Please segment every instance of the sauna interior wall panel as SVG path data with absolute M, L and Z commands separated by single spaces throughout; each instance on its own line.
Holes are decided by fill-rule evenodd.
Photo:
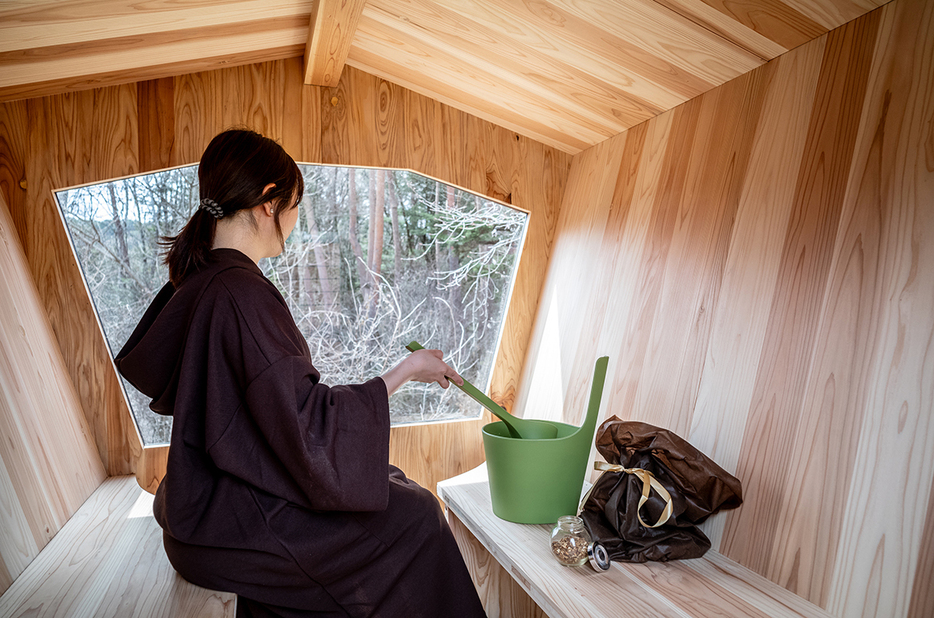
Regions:
M 919 616 L 930 612 L 932 580 L 931 495 L 934 478 L 934 259 L 932 133 L 934 113 L 934 5 L 922 0 L 896 0 L 574 158 L 519 393 L 519 412 L 534 416 L 541 409 L 575 423 L 590 382 L 593 359 L 604 353 L 611 355 L 604 413 L 674 429 L 742 479 L 745 503 L 741 508 L 713 517 L 705 526 L 716 549 L 838 616 Z M 611 144 L 621 153 L 615 159 L 605 156 Z
M 906 612 L 913 593 L 929 594 L 934 582 L 917 580 L 934 547 L 923 543 L 934 467 L 934 261 L 934 69 L 934 6 L 929 2 L 897 2 L 882 8 L 879 35 L 860 125 L 836 247 L 834 265 L 825 303 L 822 333 L 841 335 L 819 348 L 826 359 L 814 377 L 826 394 L 834 384 L 837 367 L 845 368 L 844 403 L 864 410 L 849 426 L 839 421 L 835 394 L 832 412 L 824 394 L 819 416 L 854 437 L 845 443 L 850 453 L 827 465 L 848 464 L 850 477 L 838 480 L 848 485 L 840 524 L 821 523 L 837 541 L 837 558 L 832 570 L 825 568 L 827 606 L 835 613 L 848 616 L 873 605 L 898 616 Z M 853 347 L 841 349 L 841 338 L 851 336 L 854 331 L 860 333 Z M 858 357 L 850 366 L 837 359 L 846 353 Z M 857 318 L 853 314 L 855 298 L 859 299 Z
M 0 530 L 0 592 L 5 590 L 103 480 L 106 475 L 89 427 L 48 321 L 4 199 L 0 195 L 0 436 Z
M 801 160 L 826 38 L 793 51 L 775 60 L 754 140 L 733 227 L 718 303 L 730 307 L 730 311 L 715 311 L 712 330 L 703 365 L 703 373 L 692 416 L 692 425 L 687 437 L 689 441 L 727 469 L 736 469 L 764 341 L 787 229 L 792 210 L 797 167 L 786 162 Z M 724 521 L 723 517 L 711 519 L 704 531 L 718 547 Z
M 796 482 L 793 477 L 775 475 L 775 470 L 788 469 L 793 463 L 795 427 L 804 413 L 805 390 L 811 377 L 815 340 L 820 332 L 820 318 L 863 99 L 872 56 L 879 13 L 874 12 L 828 34 L 807 136 L 795 186 L 794 204 L 784 242 L 783 253 L 757 377 L 736 473 L 747 484 L 745 508 L 729 513 L 724 532 L 723 550 L 758 572 L 767 572 L 771 561 L 771 546 L 763 546 L 749 534 L 753 530 L 772 530 L 778 526 L 783 492 L 788 483 Z
M 615 181 L 613 172 L 618 169 L 626 139 L 623 135 L 606 141 L 578 155 L 568 177 L 564 205 L 556 225 L 562 232 L 555 240 L 547 277 L 538 306 L 537 326 L 530 342 L 529 357 L 537 360 L 525 366 L 516 408 L 529 417 L 559 420 L 563 415 L 564 394 L 570 382 L 570 365 L 572 357 L 555 348 L 559 341 L 572 345 L 583 325 L 573 317 L 584 312 L 578 303 L 588 298 L 575 287 L 599 283 L 591 276 L 599 260 L 599 243 L 594 235 L 603 228 L 607 214 L 607 204 L 612 194 Z M 543 322 L 542 307 L 554 309 Z M 576 282 L 574 287 L 561 289 L 559 283 Z M 566 258 L 560 261 L 554 260 L 558 255 Z
M 23 225 L 19 230 L 34 279 L 44 304 L 49 308 L 49 318 L 106 467 L 110 474 L 130 473 L 139 454 L 139 438 L 128 414 L 121 387 L 111 365 L 111 354 L 102 336 L 53 194 L 56 189 L 101 179 L 128 175 L 138 171 L 137 156 L 136 87 L 122 86 L 27 101 L 28 118 L 26 142 L 22 147 L 26 194 L 18 216 Z
M 922 550 L 915 570 L 915 575 L 907 618 L 923 618 L 934 614 L 934 588 L 931 584 L 934 580 L 934 552 Z M 934 546 L 934 485 L 931 487 L 924 530 L 921 539 L 920 548 L 929 548 Z
M 42 98 L 0 103 L 0 188 L 12 194 L 11 207 L 35 279 L 43 286 L 43 299 L 98 445 L 112 475 L 137 472 L 141 485 L 152 489 L 164 470 L 165 453 L 149 453 L 140 461 L 140 443 L 128 414 L 107 347 L 101 335 L 52 196 L 53 189 L 197 162 L 213 135 L 232 126 L 250 126 L 278 140 L 298 160 L 312 163 L 377 166 L 411 169 L 513 205 L 532 214 L 491 389 L 494 398 L 512 407 L 552 242 L 571 156 L 349 66 L 335 89 L 302 85 L 302 60 L 295 58 Z M 457 424 L 393 429 L 393 461 L 426 487 L 482 462 L 480 420 Z M 427 453 L 445 453 L 441 459 Z

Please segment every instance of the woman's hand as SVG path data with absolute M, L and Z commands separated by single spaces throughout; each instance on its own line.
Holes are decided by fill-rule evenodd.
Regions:
M 382 376 L 390 395 L 407 382 L 414 381 L 428 383 L 435 382 L 446 389 L 452 381 L 458 385 L 463 385 L 463 378 L 452 369 L 448 364 L 443 361 L 443 354 L 441 350 L 432 350 L 424 349 L 413 352 L 397 365 Z

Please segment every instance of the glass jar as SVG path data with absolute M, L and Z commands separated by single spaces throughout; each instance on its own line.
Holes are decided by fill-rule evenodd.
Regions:
M 588 562 L 588 554 L 592 539 L 580 517 L 568 515 L 560 517 L 551 534 L 551 545 L 552 553 L 561 564 L 567 566 L 581 566 Z

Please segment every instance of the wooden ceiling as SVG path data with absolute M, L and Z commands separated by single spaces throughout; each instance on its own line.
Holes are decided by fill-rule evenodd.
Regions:
M 345 63 L 570 153 L 576 153 L 729 80 L 884 3 L 889 0 L 5 0 L 0 2 L 0 101 L 31 97 L 304 55 L 306 84 L 335 86 Z

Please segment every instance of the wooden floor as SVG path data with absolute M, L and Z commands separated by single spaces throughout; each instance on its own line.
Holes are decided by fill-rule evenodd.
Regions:
M 237 596 L 204 589 L 190 584 L 177 575 L 168 561 L 162 546 L 162 531 L 152 516 L 152 496 L 141 489 L 133 476 L 108 477 L 0 598 L 0 617 L 100 617 L 104 616 L 181 618 L 186 616 L 211 618 L 234 617 Z

